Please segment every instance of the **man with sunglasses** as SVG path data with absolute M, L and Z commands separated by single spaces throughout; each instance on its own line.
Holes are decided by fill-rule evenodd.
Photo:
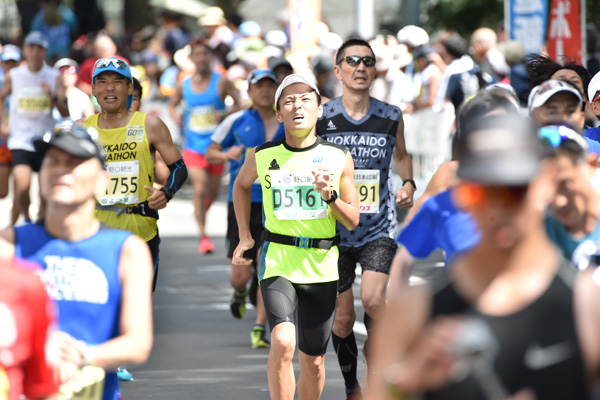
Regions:
M 597 332 L 600 327 L 599 308 L 600 293 L 588 275 L 578 275 L 545 234 L 543 205 L 552 189 L 551 181 L 538 174 L 544 152 L 532 126 L 514 117 L 484 117 L 457 141 L 459 166 L 457 174 L 461 181 L 452 194 L 459 206 L 473 216 L 481 232 L 481 241 L 469 252 L 453 260 L 452 268 L 436 271 L 429 285 L 408 288 L 388 301 L 388 312 L 378 338 L 377 362 L 379 399 L 404 398 L 417 393 L 425 393 L 425 399 L 452 398 L 461 399 L 512 398 L 543 399 L 588 398 L 599 377 L 600 355 L 597 351 L 600 341 Z
M 120 397 L 115 369 L 120 365 L 144 362 L 149 355 L 153 342 L 151 302 L 152 268 L 150 252 L 143 241 L 129 232 L 106 228 L 94 217 L 95 197 L 104 193 L 109 178 L 103 167 L 104 156 L 100 146 L 92 136 L 95 132 L 76 126 L 59 128 L 34 144 L 43 158 L 40 173 L 40 192 L 47 205 L 47 213 L 43 222 L 7 229 L 0 232 L 0 262 L 17 258 L 42 266 L 40 274 L 50 296 L 58 308 L 58 333 L 55 337 L 61 349 L 60 377 L 63 382 L 72 377 L 82 366 L 91 365 L 106 369 L 103 400 L 113 400 Z
M 45 58 L 49 44 L 47 37 L 39 31 L 31 31 L 24 40 L 23 55 L 28 64 L 12 69 L 7 75 L 0 91 L 0 139 L 7 141 L 12 154 L 11 164 L 14 188 L 15 204 L 18 208 L 19 212 L 26 220 L 30 220 L 29 208 L 30 204 L 30 188 L 32 172 L 38 172 L 41 160 L 35 151 L 33 143 L 36 139 L 41 138 L 48 128 L 54 126 L 54 120 L 52 116 L 52 109 L 53 105 L 57 106 L 63 115 L 67 115 L 68 111 L 62 100 L 56 101 L 61 82 L 57 72 L 51 67 L 44 64 Z M 10 120 L 8 120 L 5 99 L 11 94 L 10 111 Z M 43 216 L 43 202 L 40 202 L 40 217 Z M 59 96 L 64 99 L 64 92 Z
M 546 219 L 546 229 L 551 240 L 556 243 L 567 259 L 571 259 L 577 246 L 587 240 L 596 241 L 600 239 L 600 193 L 594 185 L 594 180 L 598 167 L 598 158 L 590 155 L 586 143 L 580 134 L 565 126 L 547 126 L 540 129 L 540 135 L 555 146 L 555 153 L 553 157 L 556 167 L 556 192 L 548 210 L 549 214 Z
M 209 163 L 216 164 L 230 163 L 230 174 L 227 233 L 227 251 L 229 259 L 233 257 L 233 252 L 239 242 L 239 235 L 236 217 L 233 206 L 233 185 L 249 151 L 264 143 L 281 139 L 285 136 L 283 125 L 277 121 L 273 107 L 278 81 L 277 76 L 269 69 L 255 69 L 248 75 L 248 95 L 253 104 L 250 109 L 236 112 L 225 118 L 212 135 L 212 142 L 206 151 L 206 158 Z M 245 257 L 252 260 L 253 265 L 232 265 L 230 281 L 234 291 L 230 304 L 231 313 L 237 319 L 242 319 L 246 310 L 246 297 L 249 293 L 251 300 L 257 309 L 255 323 L 251 332 L 251 343 L 253 348 L 262 348 L 270 346 L 265 336 L 266 315 L 256 276 L 251 270 L 258 268 L 258 255 L 262 242 L 261 236 L 264 229 L 262 221 L 262 192 L 260 184 L 254 183 L 251 189 L 250 229 L 255 246 Z M 252 278 L 252 283 L 249 290 L 246 285 Z
M 394 238 L 397 222 L 395 207 L 411 208 L 416 185 L 412 178 L 412 164 L 405 147 L 402 113 L 399 108 L 370 97 L 369 90 L 375 77 L 375 55 L 368 42 L 360 39 L 349 39 L 339 48 L 336 55 L 335 76 L 342 82 L 343 95 L 328 102 L 323 107 L 323 116 L 317 123 L 317 134 L 332 143 L 347 147 L 353 156 L 356 182 L 360 203 L 360 223 L 356 229 L 350 230 L 338 224 L 341 237 L 339 267 L 340 280 L 338 290 L 340 294 L 334 323 L 332 340 L 343 374 L 348 398 L 360 398 L 360 386 L 357 379 L 357 346 L 353 331 L 354 322 L 356 318 L 352 288 L 355 277 L 356 262 L 360 262 L 362 269 L 361 297 L 365 310 L 364 321 L 368 331 L 372 330 L 385 304 L 385 294 L 391 263 L 397 249 Z M 397 193 L 395 202 L 390 174 L 392 157 L 400 176 L 405 180 Z
M 132 75 L 128 64 L 120 59 L 112 57 L 98 60 L 95 65 L 92 76 L 92 91 L 101 108 L 101 112 L 75 123 L 96 129 L 99 134 L 99 140 L 106 154 L 105 167 L 111 179 L 105 193 L 98 195 L 95 216 L 110 227 L 131 231 L 146 241 L 151 251 L 154 265 L 154 275 L 153 290 L 155 290 L 158 270 L 158 250 L 160 241 L 158 233 L 158 210 L 165 208 L 168 202 L 181 187 L 187 178 L 187 169 L 166 125 L 159 118 L 135 111 L 129 110 L 133 97 Z M 159 153 L 170 171 L 165 186 L 159 189 L 154 188 L 155 152 Z

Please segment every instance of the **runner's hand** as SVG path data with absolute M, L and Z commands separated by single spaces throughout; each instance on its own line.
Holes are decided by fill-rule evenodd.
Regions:
M 230 147 L 227 151 L 226 154 L 228 160 L 238 161 L 241 157 L 243 153 L 244 147 L 243 143 L 239 145 Z
M 252 259 L 247 259 L 243 257 L 244 253 L 249 250 L 253 248 L 255 244 L 254 240 L 252 238 L 244 239 L 240 239 L 240 241 L 233 253 L 232 262 L 233 265 L 249 265 L 252 263 Z
M 332 183 L 330 178 L 330 174 L 328 169 L 319 167 L 312 171 L 315 178 L 314 184 L 316 189 L 319 193 L 322 199 L 327 200 L 331 198 L 332 189 L 331 187 Z
M 415 190 L 413 186 L 409 182 L 407 184 L 401 187 L 398 191 L 396 197 L 396 203 L 399 208 L 403 209 L 407 209 L 413 207 L 413 198 Z
M 156 210 L 164 209 L 167 204 L 167 199 L 165 193 L 158 189 L 144 185 L 144 189 L 150 192 L 151 194 L 147 200 L 150 208 Z

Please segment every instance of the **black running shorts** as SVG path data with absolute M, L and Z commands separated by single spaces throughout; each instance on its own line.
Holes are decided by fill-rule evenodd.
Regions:
M 41 158 L 39 153 L 30 151 L 16 149 L 11 151 L 12 155 L 12 159 L 11 164 L 13 167 L 21 164 L 27 165 L 35 172 L 39 172 L 41 164 Z
M 282 277 L 272 277 L 261 281 L 260 287 L 271 332 L 277 324 L 284 322 L 291 322 L 298 328 L 298 346 L 301 351 L 310 356 L 316 356 L 325 354 L 331 334 L 337 302 L 337 281 L 311 284 L 295 284 Z
M 338 263 L 339 277 L 339 293 L 345 292 L 351 288 L 356 276 L 356 266 L 359 262 L 363 271 L 369 271 L 380 272 L 389 275 L 391 264 L 396 253 L 398 246 L 394 239 L 385 237 L 381 237 L 360 247 L 348 247 L 338 246 L 339 250 L 339 259 Z
M 262 221 L 262 203 L 251 203 L 250 224 L 250 232 L 255 242 L 254 248 L 244 253 L 244 257 L 252 260 L 254 266 L 258 266 L 257 254 L 262 245 L 262 241 L 261 236 L 264 229 Z M 228 205 L 228 223 L 226 241 L 227 254 L 228 258 L 233 258 L 233 253 L 239 243 L 239 231 L 232 201 Z

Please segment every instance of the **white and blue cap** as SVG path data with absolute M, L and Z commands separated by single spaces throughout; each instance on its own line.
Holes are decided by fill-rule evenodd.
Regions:
M 254 69 L 248 76 L 248 83 L 251 84 L 255 84 L 259 82 L 260 80 L 265 79 L 270 79 L 277 84 L 279 84 L 279 81 L 277 77 L 271 69 Z
M 95 62 L 93 71 L 92 76 L 92 84 L 95 78 L 102 73 L 111 71 L 119 74 L 127 78 L 133 84 L 133 80 L 129 64 L 125 61 L 121 59 L 114 57 L 108 57 L 106 58 L 101 58 Z M 131 104 L 133 100 L 133 94 L 128 96 L 127 108 L 130 108 Z
M 17 62 L 21 62 L 21 54 L 20 50 L 17 46 L 10 44 L 8 44 L 4 46 L 3 45 L 2 52 L 0 55 L 0 61 L 4 62 L 7 61 L 13 60 Z
M 48 49 L 49 45 L 49 43 L 48 39 L 46 35 L 39 31 L 31 31 L 26 37 L 24 40 L 24 45 L 37 45 L 45 49 Z

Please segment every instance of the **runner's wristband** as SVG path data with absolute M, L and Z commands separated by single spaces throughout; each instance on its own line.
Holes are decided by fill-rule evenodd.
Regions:
M 402 186 L 403 186 L 407 183 L 412 183 L 410 184 L 414 187 L 415 191 L 417 189 L 415 181 L 412 179 L 405 179 L 407 180 L 403 180 Z
M 182 186 L 186 180 L 188 176 L 188 172 L 183 159 L 181 159 L 172 164 L 168 165 L 170 172 L 165 185 L 160 190 L 164 192 L 168 202 L 174 195 Z

